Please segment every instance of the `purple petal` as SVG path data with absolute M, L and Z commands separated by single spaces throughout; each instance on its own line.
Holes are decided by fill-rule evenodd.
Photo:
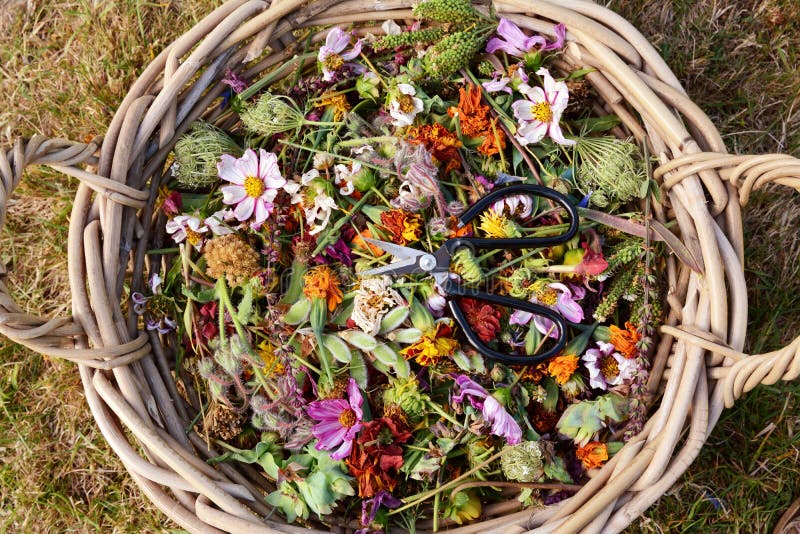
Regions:
M 499 50 L 503 51 L 510 55 L 517 57 L 521 57 L 524 55 L 525 51 L 517 47 L 511 45 L 505 41 L 501 39 L 497 38 L 491 38 L 487 44 L 486 49 L 487 53 L 493 53 Z
M 538 331 L 542 334 L 552 338 L 556 338 L 560 337 L 559 330 L 558 326 L 554 322 L 547 318 L 543 316 L 539 315 L 535 315 L 533 318 L 534 325 Z
M 484 405 L 484 409 L 482 413 L 485 419 L 492 424 L 491 433 L 505 438 L 508 444 L 516 444 L 521 441 L 522 433 L 520 426 L 498 401 L 492 396 L 488 396 L 485 401 Z
M 523 311 L 525 310 L 515 310 L 511 315 L 509 319 L 509 324 L 516 325 L 527 325 L 530 321 L 533 316 L 532 312 Z
M 253 149 L 248 149 L 241 158 L 236 161 L 235 166 L 245 177 L 255 177 L 259 176 L 259 164 L 258 157 Z
M 326 37 L 326 41 L 325 46 L 331 49 L 333 53 L 339 54 L 346 48 L 350 40 L 350 35 L 342 30 L 338 26 L 331 29 Z
M 307 413 L 313 418 L 318 420 L 327 419 L 338 419 L 341 413 L 349 408 L 349 404 L 343 399 L 327 399 L 320 401 L 314 401 L 310 403 L 306 409 Z
M 541 50 L 546 51 L 561 49 L 564 45 L 566 38 L 566 26 L 562 23 L 558 23 L 554 28 L 556 40 L 546 46 Z
M 331 459 L 336 460 L 342 460 L 348 457 L 352 450 L 353 440 L 344 441 L 340 447 L 335 452 L 330 455 Z
M 488 92 L 496 92 L 503 91 L 511 94 L 512 90 L 508 87 L 507 87 L 510 81 L 510 78 L 504 76 L 500 77 L 495 75 L 493 81 L 487 82 L 483 82 L 482 85 Z
M 236 158 L 227 154 L 223 154 L 220 161 L 217 165 L 218 173 L 219 178 L 238 185 L 243 185 L 245 177 L 237 167 L 236 162 L 237 162 Z
M 363 415 L 362 408 L 363 398 L 356 382 L 353 378 L 350 378 L 347 389 L 350 407 L 356 414 L 359 421 L 360 421 Z
M 523 49 L 526 51 L 524 42 L 529 38 L 516 24 L 505 18 L 501 18 L 498 25 L 497 34 L 505 39 L 508 44 L 517 48 Z
M 342 59 L 349 61 L 353 60 L 361 54 L 362 46 L 362 40 L 358 39 L 354 45 L 352 50 L 348 52 L 341 54 Z

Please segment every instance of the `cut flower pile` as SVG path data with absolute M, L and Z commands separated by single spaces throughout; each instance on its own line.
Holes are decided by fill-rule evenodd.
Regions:
M 177 388 L 197 412 L 194 429 L 227 453 L 213 461 L 257 463 L 273 489 L 263 497 L 289 521 L 347 526 L 366 532 L 426 523 L 434 529 L 479 518 L 487 504 L 516 499 L 520 506 L 544 506 L 568 497 L 642 428 L 650 405 L 647 382 L 654 333 L 661 319 L 661 243 L 646 241 L 650 194 L 656 194 L 637 144 L 608 133 L 619 124 L 613 116 L 595 117 L 585 71 L 566 72 L 557 60 L 568 36 L 564 25 L 554 25 L 549 36 L 537 35 L 460 0 L 428 0 L 415 7 L 416 22 L 407 28 L 388 20 L 380 37 L 341 26 L 299 36 L 305 48 L 289 62 L 253 81 L 227 73 L 228 90 L 213 125 L 199 121 L 177 142 L 170 162 L 172 178 L 159 197 L 157 221 L 167 240 L 155 254 L 175 260 L 153 267 L 148 291 L 131 293 L 132 309 L 175 350 Z M 474 348 L 451 313 L 444 290 L 430 275 L 364 276 L 359 273 L 394 261 L 373 239 L 433 253 L 448 239 L 459 237 L 510 238 L 552 236 L 565 230 L 568 214 L 542 197 L 506 195 L 468 225 L 458 218 L 485 194 L 519 183 L 544 185 L 565 195 L 580 209 L 579 232 L 567 243 L 530 249 L 455 250 L 449 277 L 461 285 L 545 306 L 565 318 L 567 333 L 546 317 L 468 297 L 455 301 L 475 335 L 493 350 L 516 356 L 536 355 L 565 334 L 567 346 L 548 361 L 518 366 L 495 362 Z

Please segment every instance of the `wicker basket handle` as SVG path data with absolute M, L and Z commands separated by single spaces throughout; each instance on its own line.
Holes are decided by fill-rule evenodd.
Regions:
M 115 202 L 140 209 L 148 198 L 148 193 L 131 188 L 125 185 L 80 169 L 79 164 L 94 164 L 98 161 L 95 155 L 102 140 L 98 138 L 86 144 L 72 142 L 61 139 L 51 139 L 41 136 L 35 136 L 28 140 L 18 139 L 12 147 L 6 150 L 0 150 L 0 178 L 2 182 L 0 189 L 0 229 L 4 223 L 13 191 L 18 186 L 27 167 L 33 165 L 46 165 L 57 171 L 77 178 L 84 184 Z M 0 332 L 11 340 L 39 353 L 68 360 L 98 368 L 110 368 L 126 364 L 146 354 L 149 349 L 146 334 L 123 346 L 101 349 L 75 349 L 75 339 L 84 335 L 83 328 L 70 317 L 58 317 L 49 319 L 26 313 L 15 302 L 4 283 L 0 279 Z M 4 267 L 0 265 L 0 276 L 6 275 Z
M 800 160 L 790 155 L 784 154 L 752 155 L 735 155 L 713 152 L 700 152 L 679 157 L 657 168 L 654 172 L 654 179 L 663 178 L 664 187 L 668 189 L 679 183 L 684 179 L 706 170 L 717 170 L 721 178 L 728 181 L 739 190 L 740 206 L 746 205 L 752 192 L 770 183 L 778 183 L 795 189 L 800 192 Z

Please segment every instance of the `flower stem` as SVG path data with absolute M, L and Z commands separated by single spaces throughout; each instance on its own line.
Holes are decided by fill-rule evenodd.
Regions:
M 254 95 L 260 90 L 282 76 L 287 72 L 295 68 L 296 63 L 300 62 L 304 62 L 308 59 L 316 57 L 316 52 L 311 52 L 296 56 L 286 61 L 282 66 L 271 72 L 259 80 L 255 82 L 241 93 L 238 96 L 241 101 L 245 101 Z
M 430 408 L 445 419 L 450 422 L 457 426 L 462 427 L 463 425 L 451 415 L 444 411 L 438 404 L 432 403 L 428 403 L 429 408 Z

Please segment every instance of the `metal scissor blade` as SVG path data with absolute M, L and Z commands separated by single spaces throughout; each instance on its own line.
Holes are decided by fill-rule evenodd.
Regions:
M 392 243 L 365 237 L 364 240 L 388 253 L 401 260 L 416 258 L 427 254 L 426 252 L 406 247 Z
M 393 275 L 412 274 L 422 272 L 422 270 L 418 267 L 416 258 L 409 258 L 403 260 L 397 261 L 387 265 L 371 269 L 357 273 L 361 276 L 384 275 Z

